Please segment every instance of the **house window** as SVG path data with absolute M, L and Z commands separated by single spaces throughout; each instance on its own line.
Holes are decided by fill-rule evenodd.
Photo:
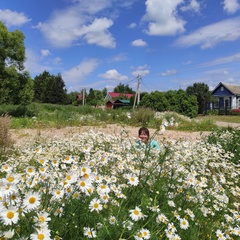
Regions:
M 219 108 L 219 101 L 215 101 L 217 102 L 214 102 L 214 108 Z
M 224 91 L 224 87 L 222 85 L 221 90 L 222 91 Z

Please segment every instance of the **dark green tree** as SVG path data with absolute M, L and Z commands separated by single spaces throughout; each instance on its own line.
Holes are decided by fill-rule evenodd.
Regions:
M 130 94 L 134 93 L 133 89 L 129 87 L 129 85 L 127 84 L 125 85 L 121 83 L 119 83 L 113 90 L 114 92 L 123 93 L 130 93 Z
M 94 90 L 91 88 L 90 87 L 89 93 L 87 97 L 87 105 L 95 106 L 96 107 L 102 105 L 104 102 L 104 97 L 106 96 L 104 96 L 102 91 L 98 90 Z
M 41 102 L 43 103 L 62 104 L 66 104 L 67 102 L 67 92 L 64 81 L 59 73 L 57 76 L 53 75 L 46 71 L 43 72 L 43 73 L 39 75 L 34 78 L 34 90 L 35 94 L 34 97 L 35 101 Z
M 204 83 L 194 83 L 193 86 L 188 86 L 186 90 L 187 94 L 196 96 L 198 104 L 198 114 L 203 114 L 206 109 L 207 109 L 207 105 L 211 102 L 212 98 L 212 95 L 208 85 Z
M 0 103 L 9 104 L 27 104 L 32 101 L 33 93 L 33 88 L 32 81 L 29 75 L 24 69 L 25 54 L 24 37 L 23 33 L 18 30 L 11 32 L 10 33 L 2 22 L 0 22 Z
M 9 66 L 13 66 L 19 70 L 23 70 L 24 68 L 25 54 L 24 37 L 23 33 L 18 30 L 12 31 L 14 32 L 9 32 L 5 26 L 0 20 L 0 72 L 2 72 L 5 68 L 7 64 L 8 68 Z
M 0 77 L 0 103 L 3 104 L 19 104 L 26 105 L 32 102 L 34 94 L 33 86 L 33 82 L 28 72 L 20 72 L 20 73 L 16 70 L 14 66 L 13 66 L 6 68 L 1 72 Z
M 173 91 L 172 90 L 167 92 L 162 92 L 156 91 L 146 95 L 143 98 L 140 102 L 140 106 L 151 108 L 157 111 L 174 111 L 180 114 L 190 117 L 195 117 L 197 114 L 197 101 L 195 96 L 189 95 L 183 90 Z

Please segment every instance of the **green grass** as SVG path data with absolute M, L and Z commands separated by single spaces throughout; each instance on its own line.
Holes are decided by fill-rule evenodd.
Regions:
M 240 123 L 240 116 L 236 116 L 224 115 L 217 115 L 205 116 L 199 115 L 196 119 L 201 121 L 205 120 L 209 120 L 207 119 L 214 121 L 214 122 L 218 121 L 232 123 Z

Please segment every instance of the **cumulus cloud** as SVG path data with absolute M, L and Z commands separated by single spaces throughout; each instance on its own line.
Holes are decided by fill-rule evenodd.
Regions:
M 46 49 L 42 49 L 41 52 L 41 57 L 43 58 L 49 55 L 50 55 L 50 51 Z
M 25 13 L 15 12 L 17 11 L 12 11 L 8 9 L 0 9 L 0 21 L 2 21 L 5 25 L 9 27 L 12 26 L 21 26 L 30 21 L 32 20 L 30 19 L 23 14 Z
M 174 35 L 178 33 L 181 33 L 185 31 L 184 27 L 185 23 L 185 21 L 180 18 L 177 13 L 177 6 L 183 2 L 183 0 L 160 1 L 158 0 L 147 0 L 145 4 L 146 4 L 146 13 L 143 17 L 142 20 L 148 22 L 148 29 L 145 30 L 146 33 L 150 35 L 157 35 L 161 36 L 166 35 Z
M 104 17 L 98 18 L 93 15 L 109 6 L 108 1 L 105 0 L 97 1 L 94 0 L 94 4 L 89 4 L 89 1 L 82 1 L 77 5 L 72 6 L 67 8 L 63 10 L 59 10 L 54 12 L 48 21 L 44 22 L 40 22 L 35 28 L 39 29 L 49 41 L 53 45 L 59 47 L 68 47 L 75 43 L 80 43 L 84 40 L 89 44 L 93 44 L 104 47 L 111 48 L 115 48 L 115 40 L 112 36 L 108 29 L 113 25 L 113 20 Z
M 81 62 L 81 63 L 74 67 L 69 70 L 63 71 L 62 76 L 64 81 L 69 88 L 73 88 L 76 84 L 78 86 L 79 83 L 84 80 L 85 77 L 94 71 L 97 66 L 99 65 L 99 61 L 96 59 L 88 59 Z
M 180 10 L 185 11 L 189 11 L 200 12 L 200 4 L 199 2 L 195 0 L 191 0 L 189 4 L 180 8 L 182 9 Z
M 41 73 L 45 70 L 47 71 L 51 71 L 52 69 L 52 67 L 45 65 L 40 62 L 40 60 L 39 56 L 35 54 L 32 50 L 28 49 L 26 49 L 26 60 L 24 64 L 27 71 L 29 71 L 31 73 L 31 77 L 35 77 L 35 76 L 40 74 Z
M 197 30 L 191 34 L 181 37 L 175 41 L 174 45 L 176 46 L 185 47 L 200 45 L 201 49 L 204 49 L 211 48 L 222 42 L 234 41 L 240 38 L 240 17 L 236 17 L 236 18 L 229 19 L 221 21 L 217 23 L 206 26 L 201 28 Z
M 131 74 L 136 77 L 139 76 L 143 76 L 141 77 L 148 75 L 150 72 L 148 68 L 150 68 L 146 65 L 142 65 L 144 66 L 138 66 Z
M 115 48 L 116 42 L 110 31 L 111 26 L 114 24 L 114 20 L 118 15 L 118 8 L 130 8 L 136 0 L 120 1 L 98 0 L 68 0 L 73 4 L 65 9 L 55 10 L 47 21 L 43 22 L 40 22 L 34 27 L 39 29 L 43 34 L 48 41 L 54 46 L 59 47 L 69 47 L 75 44 L 92 44 L 103 47 L 108 48 Z
M 128 27 L 128 28 L 132 29 L 136 28 L 137 24 L 135 23 L 131 23 Z
M 176 69 L 172 69 L 170 70 L 166 70 L 166 71 L 161 73 L 162 76 L 167 76 L 176 75 L 177 74 L 177 70 Z
M 124 81 L 128 80 L 128 77 L 120 74 L 116 69 L 112 69 L 107 71 L 103 74 L 101 74 L 98 76 L 105 79 L 114 80 L 120 81 Z
M 225 9 L 223 10 L 230 14 L 233 14 L 240 9 L 240 3 L 238 3 L 238 0 L 224 0 L 223 4 L 224 6 L 223 8 Z
M 131 45 L 137 47 L 142 47 L 147 46 L 147 43 L 141 39 L 137 39 L 137 40 L 132 41 Z

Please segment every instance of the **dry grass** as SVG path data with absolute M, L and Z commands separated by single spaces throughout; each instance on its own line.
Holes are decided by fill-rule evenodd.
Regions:
M 1 117 L 0 115 L 0 149 L 4 150 L 5 149 L 13 144 L 13 140 L 11 139 L 10 130 L 10 126 L 11 120 L 10 116 L 6 115 L 2 115 Z

